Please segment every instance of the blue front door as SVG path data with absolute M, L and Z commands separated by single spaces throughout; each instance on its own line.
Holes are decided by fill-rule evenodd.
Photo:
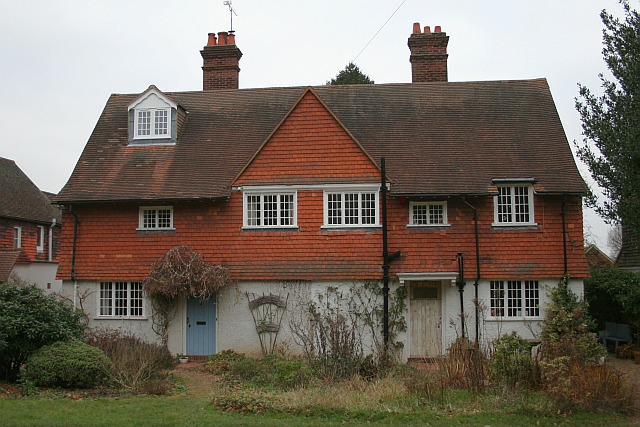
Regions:
M 208 300 L 202 303 L 198 299 L 190 298 L 187 301 L 187 355 L 208 355 L 215 354 L 215 334 L 216 330 L 215 325 L 216 314 L 215 295 Z

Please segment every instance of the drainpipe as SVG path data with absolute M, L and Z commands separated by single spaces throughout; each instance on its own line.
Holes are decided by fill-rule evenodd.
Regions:
M 474 282 L 475 306 L 475 343 L 478 348 L 479 345 L 479 294 L 478 290 L 479 282 L 481 276 L 480 261 L 479 238 L 478 223 L 478 219 L 477 208 L 468 203 L 464 197 L 462 197 L 462 201 L 470 207 L 473 211 L 474 216 L 475 236 L 476 265 L 476 278 Z
M 381 157 L 381 184 L 380 191 L 382 218 L 382 250 L 383 262 L 382 266 L 383 274 L 383 326 L 384 358 L 386 358 L 389 345 L 389 274 L 390 262 L 401 255 L 399 250 L 394 253 L 389 255 L 388 249 L 387 228 L 387 206 L 386 201 L 387 197 L 386 174 L 385 158 Z
M 77 214 L 73 211 L 73 207 L 70 203 L 69 208 L 69 212 L 74 218 L 73 241 L 72 249 L 71 266 L 71 279 L 74 283 L 73 300 L 73 304 L 75 310 L 77 308 L 78 284 L 76 278 L 75 263 L 76 257 L 77 237 L 78 223 L 78 219 Z
M 464 339 L 466 336 L 465 330 L 464 311 L 464 300 L 463 296 L 466 283 L 464 280 L 464 253 L 458 253 L 456 257 L 458 268 L 459 277 L 457 283 L 459 291 L 460 297 L 460 306 L 461 328 L 462 338 Z
M 566 227 L 566 212 L 565 208 L 567 197 L 568 196 L 564 195 L 561 207 L 562 224 L 563 242 L 563 246 L 564 268 L 564 277 L 568 276 L 568 259 L 567 250 Z

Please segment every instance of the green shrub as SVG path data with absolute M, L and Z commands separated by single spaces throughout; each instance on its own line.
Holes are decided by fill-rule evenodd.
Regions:
M 33 285 L 23 285 L 10 282 L 0 284 L 0 379 L 13 381 L 17 379 L 21 367 L 33 353 L 42 347 L 55 342 L 82 338 L 84 331 L 84 317 L 81 311 L 73 309 L 69 304 L 52 295 L 45 295 L 42 290 Z
M 511 390 L 515 389 L 517 385 L 523 386 L 528 386 L 534 384 L 534 367 L 531 352 L 531 347 L 529 343 L 515 332 L 510 334 L 501 336 L 494 343 L 495 351 L 491 360 L 489 372 L 491 379 L 497 383 L 507 386 Z
M 156 343 L 149 343 L 129 332 L 116 329 L 98 328 L 89 332 L 87 339 L 89 344 L 102 350 L 111 360 L 113 364 L 113 370 L 111 376 L 112 381 L 121 388 L 143 393 L 148 389 L 158 390 L 162 388 L 157 384 L 166 381 L 165 371 L 174 367 L 176 362 L 166 347 Z M 145 384 L 152 381 L 153 386 Z
M 235 352 L 233 349 L 228 349 L 216 354 L 209 356 L 203 366 L 203 369 L 213 374 L 218 375 L 223 374 L 231 370 L 231 364 L 236 361 L 241 360 L 247 358 L 244 354 Z
M 589 305 L 589 312 L 597 322 L 599 329 L 604 329 L 605 322 L 614 322 L 632 325 L 638 331 L 640 327 L 640 273 L 616 268 L 597 267 L 590 270 L 592 276 L 584 281 L 585 299 Z
M 313 376 L 313 372 L 310 366 L 305 362 L 301 360 L 292 358 L 286 359 L 277 358 L 273 363 L 274 367 L 273 376 L 273 385 L 278 388 L 285 390 L 308 385 Z
M 230 374 L 236 379 L 242 382 L 249 383 L 258 386 L 263 386 L 272 385 L 273 381 L 272 382 L 274 368 L 272 363 L 267 360 L 260 360 L 248 357 L 244 357 L 233 361 L 230 364 Z
M 76 340 L 72 341 L 61 341 L 41 348 L 28 359 L 27 364 L 22 376 L 23 380 L 42 387 L 85 388 L 89 388 L 104 385 L 109 380 L 112 367 L 111 362 L 102 351 L 83 342 Z

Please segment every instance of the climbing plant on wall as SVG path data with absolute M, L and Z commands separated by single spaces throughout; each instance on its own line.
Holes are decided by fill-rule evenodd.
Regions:
M 166 346 L 168 339 L 168 326 L 177 313 L 177 299 L 182 298 L 196 298 L 203 302 L 209 299 L 222 289 L 230 284 L 229 272 L 228 268 L 221 265 L 216 265 L 205 262 L 201 254 L 193 251 L 190 247 L 183 245 L 172 248 L 154 263 L 149 274 L 142 284 L 152 304 L 153 309 L 152 318 L 152 327 L 155 333 L 160 336 L 162 343 Z

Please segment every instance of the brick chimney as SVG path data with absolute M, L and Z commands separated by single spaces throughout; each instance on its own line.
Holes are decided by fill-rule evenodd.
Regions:
M 419 23 L 413 23 L 413 32 L 408 40 L 408 45 L 411 53 L 410 57 L 410 61 L 412 65 L 412 82 L 416 83 L 421 82 L 444 82 L 448 81 L 447 70 L 447 48 L 449 37 L 442 31 L 440 26 L 436 26 L 432 34 L 429 26 L 424 27 L 423 33 Z
M 235 35 L 231 32 L 219 32 L 217 38 L 215 33 L 209 33 L 207 44 L 200 52 L 203 59 L 203 90 L 239 89 L 239 61 L 242 56 L 242 52 L 235 44 Z

